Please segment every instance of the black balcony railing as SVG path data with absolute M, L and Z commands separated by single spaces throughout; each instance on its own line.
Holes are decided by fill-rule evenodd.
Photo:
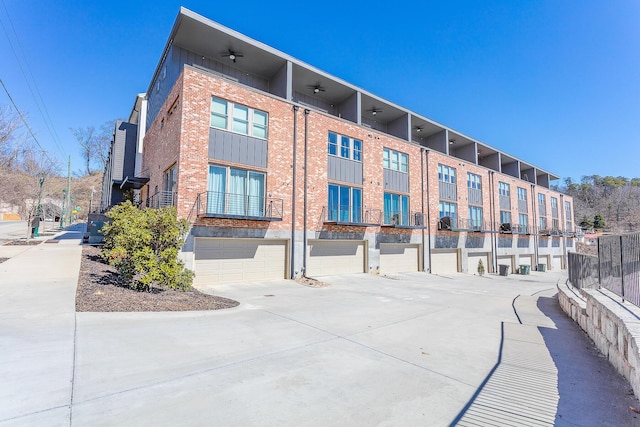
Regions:
M 425 218 L 422 212 L 407 212 L 385 211 L 382 225 L 399 228 L 426 228 Z
M 362 210 L 360 207 L 342 206 L 323 206 L 322 215 L 322 221 L 326 223 L 343 225 L 366 226 L 379 226 L 381 221 L 381 211 L 378 209 L 366 209 Z
M 224 218 L 247 219 L 270 221 L 277 221 L 282 220 L 283 214 L 283 199 L 278 199 L 267 197 L 262 197 L 240 194 L 225 193 L 208 191 L 203 193 L 198 194 L 196 203 L 197 209 L 197 215 L 201 217 Z
M 146 203 L 146 207 L 157 209 L 176 205 L 176 193 L 168 191 L 160 191 L 151 196 L 147 198 Z
M 492 228 L 491 224 L 487 222 L 476 220 L 446 216 L 439 219 L 437 225 L 438 230 L 474 232 L 491 232 Z

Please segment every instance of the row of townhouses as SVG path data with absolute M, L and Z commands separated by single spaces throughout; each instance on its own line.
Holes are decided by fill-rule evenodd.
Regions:
M 103 186 L 102 210 L 122 200 L 126 192 L 133 190 L 144 207 L 176 206 L 179 217 L 186 218 L 193 224 L 181 255 L 190 269 L 195 270 L 197 283 L 216 283 L 364 272 L 376 274 L 417 271 L 445 274 L 455 272 L 475 273 L 481 260 L 489 273 L 504 265 L 513 273 L 521 264 L 555 270 L 566 266 L 566 253 L 574 246 L 573 199 L 550 188 L 552 182 L 560 177 L 339 79 L 294 58 L 184 8 L 179 13 L 147 91 L 137 96 L 128 120 L 117 124 Z

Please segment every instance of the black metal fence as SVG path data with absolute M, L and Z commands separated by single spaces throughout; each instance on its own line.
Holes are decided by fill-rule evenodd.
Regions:
M 580 254 L 569 253 L 568 263 L 569 279 L 574 286 L 582 288 L 601 286 L 607 289 L 626 300 L 640 307 L 640 233 L 624 235 L 602 236 L 598 238 L 598 257 Z
M 568 255 L 568 272 L 569 280 L 575 287 L 582 288 L 598 288 L 598 257 L 593 255 L 580 254 L 571 252 Z

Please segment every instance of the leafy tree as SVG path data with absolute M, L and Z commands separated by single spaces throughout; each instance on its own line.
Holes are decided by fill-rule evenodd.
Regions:
M 598 213 L 594 217 L 593 223 L 593 227 L 596 229 L 603 229 L 607 226 L 606 225 L 605 221 L 602 215 Z
M 594 224 L 592 220 L 588 217 L 587 216 L 583 216 L 579 224 L 579 226 L 583 229 L 589 229 L 593 228 Z
M 139 209 L 127 201 L 110 210 L 106 215 L 112 221 L 101 228 L 106 240 L 101 256 L 110 264 L 114 266 L 133 290 L 148 291 L 154 284 L 180 290 L 190 290 L 194 273 L 185 268 L 183 264 L 178 258 L 179 251 L 184 243 L 184 236 L 188 230 L 189 224 L 185 219 L 177 220 L 175 207 L 168 207 L 160 209 Z

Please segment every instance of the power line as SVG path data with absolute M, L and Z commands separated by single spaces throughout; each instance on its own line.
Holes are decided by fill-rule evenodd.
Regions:
M 30 65 L 12 21 L 7 8 L 6 3 L 2 0 L 2 3 L 7 16 L 8 21 L 10 25 L 23 58 L 26 67 L 38 96 L 37 98 L 27 75 L 24 69 L 20 58 L 14 47 L 6 28 L 1 19 L 0 24 L 18 64 L 20 70 L 24 78 L 28 88 L 36 104 L 37 109 L 40 113 L 57 149 L 65 156 L 67 154 L 62 147 L 61 143 L 43 99 L 36 81 L 31 70 Z
M 0 83 L 2 86 L 13 106 L 16 111 L 34 140 L 44 155 L 49 161 L 51 165 L 55 164 L 44 149 L 36 137 L 28 123 L 14 101 L 13 98 L 4 83 L 1 77 L 0 79 Z

